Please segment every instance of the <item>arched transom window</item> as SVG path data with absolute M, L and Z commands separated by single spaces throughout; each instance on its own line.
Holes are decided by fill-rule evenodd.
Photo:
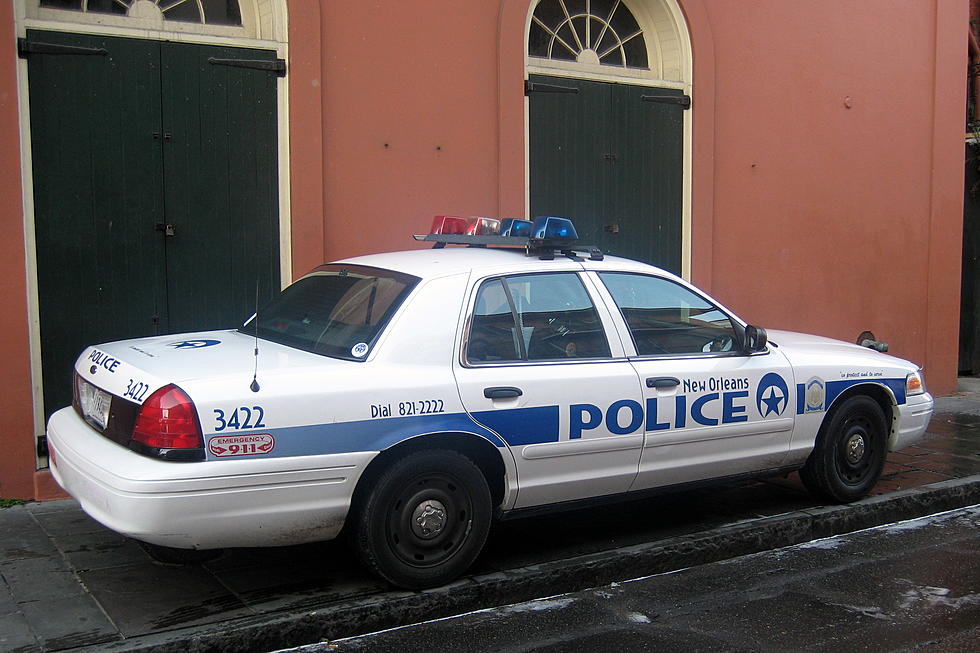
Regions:
M 598 64 L 623 68 L 649 69 L 647 47 L 643 30 L 629 8 L 620 0 L 542 0 L 533 11 L 528 40 L 528 56 L 555 60 L 576 62 L 582 64 Z
M 45 8 L 75 11 L 87 13 L 123 15 L 138 18 L 161 18 L 167 21 L 176 21 L 215 25 L 242 26 L 241 12 L 238 0 L 40 0 L 40 7 Z

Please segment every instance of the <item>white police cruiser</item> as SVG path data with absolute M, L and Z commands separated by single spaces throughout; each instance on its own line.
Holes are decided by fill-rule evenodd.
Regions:
M 420 588 L 443 584 L 463 573 L 480 553 L 493 518 L 530 509 L 640 493 L 688 483 L 799 471 L 808 489 L 829 500 L 849 502 L 867 494 L 882 471 L 886 451 L 903 448 L 923 435 L 934 405 L 916 365 L 865 347 L 814 336 L 754 328 L 683 280 L 652 266 L 574 247 L 572 223 L 554 218 L 504 221 L 439 217 L 431 235 L 415 237 L 437 243 L 433 249 L 364 256 L 322 266 L 288 287 L 239 330 L 172 335 L 109 343 L 85 349 L 75 364 L 74 405 L 56 412 L 47 424 L 52 473 L 92 517 L 114 530 L 168 550 L 293 544 L 335 538 L 344 527 L 366 567 L 398 586 Z

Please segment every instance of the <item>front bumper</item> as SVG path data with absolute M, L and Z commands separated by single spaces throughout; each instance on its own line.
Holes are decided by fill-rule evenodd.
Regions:
M 934 399 L 928 392 L 917 395 L 907 396 L 906 403 L 897 407 L 895 423 L 892 432 L 888 447 L 890 451 L 897 451 L 913 444 L 921 440 L 927 428 L 932 416 L 934 405 Z
M 340 531 L 349 509 L 352 494 L 360 474 L 377 452 L 366 452 L 259 459 L 207 461 L 180 463 L 159 461 L 131 451 L 99 435 L 70 408 L 64 408 L 50 417 L 47 430 L 52 473 L 61 486 L 79 501 L 86 513 L 112 530 L 143 541 L 178 548 L 209 548 L 288 545 L 334 538 Z

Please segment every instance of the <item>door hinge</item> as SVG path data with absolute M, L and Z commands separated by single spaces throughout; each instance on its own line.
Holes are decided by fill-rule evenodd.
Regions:
M 691 100 L 690 96 L 686 95 L 677 96 L 673 95 L 644 95 L 639 98 L 643 101 L 677 105 L 686 110 L 691 108 Z
M 286 77 L 286 63 L 284 59 L 264 60 L 232 59 L 221 59 L 212 57 L 208 59 L 209 64 L 269 71 L 274 73 L 279 77 Z
M 580 90 L 579 88 L 532 82 L 529 80 L 524 80 L 524 90 L 525 96 L 535 92 L 554 93 L 568 93 L 577 94 Z
M 32 41 L 21 36 L 18 40 L 18 54 L 19 58 L 27 58 L 28 54 L 83 55 L 108 55 L 108 51 L 103 48 L 97 48 L 48 43 L 36 41 Z
M 47 439 L 46 435 L 39 435 L 36 439 L 36 452 L 38 457 L 44 457 L 49 456 L 49 452 Z

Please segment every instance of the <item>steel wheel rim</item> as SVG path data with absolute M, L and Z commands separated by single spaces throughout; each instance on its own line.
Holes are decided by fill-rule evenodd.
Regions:
M 453 557 L 465 543 L 469 532 L 473 513 L 473 500 L 466 488 L 459 480 L 448 474 L 439 473 L 420 476 L 404 486 L 389 507 L 386 523 L 386 538 L 394 555 L 404 563 L 417 568 L 428 568 L 438 566 Z
M 849 419 L 844 423 L 837 450 L 836 463 L 840 477 L 847 485 L 860 485 L 871 475 L 878 452 L 874 435 L 875 429 L 871 420 L 865 416 L 858 416 Z

